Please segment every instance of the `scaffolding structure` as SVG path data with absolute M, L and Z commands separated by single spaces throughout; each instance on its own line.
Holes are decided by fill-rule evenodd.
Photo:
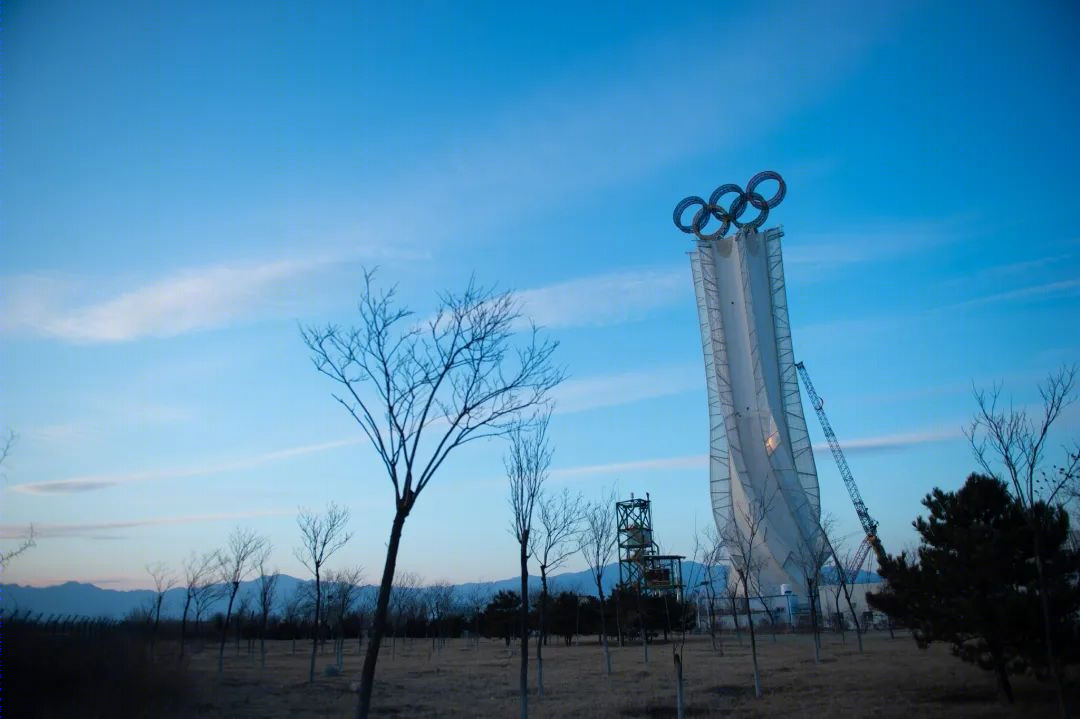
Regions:
M 651 517 L 651 503 L 647 493 L 645 499 L 633 498 L 616 503 L 616 513 L 619 559 L 620 584 L 635 587 L 643 595 L 671 595 L 680 603 L 683 599 L 683 586 L 681 572 L 682 555 L 663 555 L 654 541 Z

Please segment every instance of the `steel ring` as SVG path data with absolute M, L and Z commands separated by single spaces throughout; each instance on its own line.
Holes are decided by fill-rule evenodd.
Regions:
M 786 194 L 786 184 L 780 175 L 774 171 L 764 171 L 758 173 L 751 178 L 746 187 L 746 193 L 750 194 L 755 192 L 757 186 L 762 182 L 769 180 L 775 180 L 778 184 L 777 190 L 773 197 L 766 201 L 768 208 L 773 209 L 783 200 Z
M 697 214 L 696 212 L 693 221 L 694 225 L 689 226 L 682 224 L 682 216 L 688 208 L 696 204 L 701 205 L 702 209 L 706 208 L 707 204 L 704 199 L 696 196 L 691 196 L 682 200 L 675 208 L 673 216 L 674 222 L 678 229 L 683 232 L 688 234 L 692 233 L 697 234 L 699 228 L 695 228 L 697 220 Z
M 730 222 L 726 217 L 720 220 L 721 225 L 714 233 L 704 234 L 701 232 L 708 223 L 710 217 L 716 217 L 715 207 L 706 205 L 699 209 L 694 218 L 693 223 L 693 230 L 695 235 L 701 240 L 711 240 L 723 237 L 727 232 L 730 227 Z

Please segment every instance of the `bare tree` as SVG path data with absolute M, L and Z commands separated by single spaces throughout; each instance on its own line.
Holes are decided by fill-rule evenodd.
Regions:
M 343 667 L 343 659 L 345 638 L 344 633 L 344 623 L 347 616 L 351 611 L 360 594 L 360 584 L 364 577 L 362 567 L 357 567 L 330 572 L 327 579 L 328 586 L 327 609 L 329 618 L 336 630 L 334 645 L 336 663 L 339 670 Z
M 31 524 L 22 538 L 22 542 L 14 549 L 4 552 L 0 552 L 0 568 L 5 568 L 9 561 L 35 546 L 35 534 L 33 525 Z M 3 467 L 10 452 L 17 438 L 16 434 L 10 430 L 0 443 L 0 468 Z
M 546 400 L 547 393 L 562 379 L 562 372 L 550 363 L 557 343 L 541 340 L 535 328 L 524 346 L 514 351 L 511 340 L 520 318 L 519 306 L 509 293 L 498 294 L 470 283 L 461 295 L 443 294 L 434 316 L 422 325 L 414 322 L 409 311 L 396 305 L 394 291 L 375 290 L 372 272 L 367 272 L 359 304 L 360 326 L 347 330 L 334 326 L 302 330 L 317 370 L 341 385 L 344 393 L 334 396 L 358 423 L 383 464 L 394 490 L 395 509 L 374 616 L 373 629 L 362 671 L 357 716 L 366 719 L 370 710 L 375 669 L 384 632 L 402 528 L 418 497 L 452 451 L 471 440 L 504 433 Z
M 776 489 L 766 488 L 760 495 L 749 500 L 745 506 L 738 505 L 734 507 L 733 519 L 721 534 L 722 539 L 738 581 L 742 585 L 751 643 L 755 690 L 755 696 L 760 698 L 762 694 L 756 644 L 756 637 L 750 603 L 751 584 L 756 582 L 763 563 L 762 557 L 754 552 L 767 538 L 767 530 L 765 520 L 776 497 Z M 757 593 L 756 586 L 753 591 Z
M 151 575 L 155 589 L 154 607 L 153 614 L 154 618 L 151 636 L 151 653 L 156 643 L 157 632 L 159 626 L 161 609 L 166 592 L 177 584 L 177 580 L 164 562 L 159 562 L 145 567 L 147 572 Z
M 813 647 L 815 662 L 820 662 L 821 639 L 819 620 L 819 601 L 821 573 L 828 559 L 834 554 L 827 535 L 832 531 L 835 522 L 831 516 L 826 516 L 813 528 L 810 537 L 804 537 L 795 549 L 795 561 L 802 575 L 807 588 L 810 609 Z
M 256 563 L 259 573 L 258 596 L 260 647 L 260 661 L 261 667 L 265 668 L 266 662 L 266 651 L 265 640 L 269 618 L 273 605 L 280 573 L 276 568 L 268 572 L 267 564 L 272 549 L 267 545 L 257 558 Z
M 314 617 L 315 627 L 309 669 L 309 684 L 314 681 L 316 656 L 321 626 L 322 590 L 321 583 L 321 570 L 326 560 L 345 545 L 352 535 L 345 531 L 349 518 L 349 511 L 330 502 L 324 514 L 317 514 L 301 508 L 297 521 L 301 534 L 302 545 L 294 549 L 295 556 L 315 577 Z
M 608 496 L 596 503 L 588 503 L 583 512 L 582 530 L 579 540 L 579 547 L 589 568 L 590 574 L 596 584 L 599 598 L 601 623 L 601 638 L 604 654 L 607 675 L 612 673 L 610 650 L 607 637 L 606 614 L 604 603 L 605 598 L 602 581 L 604 568 L 610 562 L 616 546 L 615 503 L 614 490 Z
M 541 588 L 536 656 L 537 666 L 538 694 L 542 697 L 544 692 L 542 649 L 547 640 L 547 620 L 549 592 L 548 579 L 549 573 L 562 566 L 568 558 L 578 550 L 572 541 L 578 534 L 581 516 L 580 509 L 583 501 L 580 494 L 573 495 L 565 488 L 559 495 L 542 492 L 537 501 L 539 525 L 530 536 L 531 552 L 537 559 L 540 568 Z
M 181 626 L 180 656 L 183 656 L 185 650 L 187 629 L 187 620 L 193 603 L 198 606 L 196 600 L 201 590 L 210 585 L 217 562 L 217 552 L 206 552 L 199 554 L 193 551 L 183 564 L 185 595 Z
M 972 422 L 965 430 L 977 461 L 987 474 L 1007 482 L 1020 506 L 1031 533 L 1043 619 L 1047 661 L 1056 686 L 1059 709 L 1063 718 L 1068 716 L 1062 670 L 1056 655 L 1042 549 L 1040 545 L 1040 527 L 1048 507 L 1062 500 L 1061 495 L 1074 488 L 1080 473 L 1080 445 L 1065 451 L 1065 461 L 1052 472 L 1044 469 L 1046 445 L 1051 429 L 1064 408 L 1076 400 L 1076 366 L 1062 368 L 1051 374 L 1039 388 L 1042 405 L 1041 412 L 1032 416 L 1026 410 L 1000 406 L 1001 385 L 995 386 L 991 391 L 974 391 L 978 409 Z
M 433 625 L 432 650 L 441 649 L 444 643 L 443 624 L 453 608 L 454 600 L 454 587 L 448 581 L 437 581 L 425 589 L 424 596 L 429 618 Z
M 201 619 L 208 611 L 213 603 L 224 596 L 227 592 L 227 586 L 218 583 L 216 574 L 221 568 L 221 550 L 215 550 L 209 553 L 212 563 L 206 574 L 197 581 L 193 598 L 195 613 L 195 625 L 194 629 L 196 636 L 199 636 Z M 202 640 L 198 646 L 203 647 Z
M 519 630 L 521 647 L 519 677 L 520 709 L 521 719 L 528 719 L 528 641 L 529 637 L 528 562 L 532 548 L 532 526 L 534 511 L 546 478 L 552 455 L 552 451 L 547 440 L 547 430 L 550 414 L 545 414 L 533 426 L 517 425 L 509 433 L 510 447 L 504 461 L 509 481 L 509 502 L 512 516 L 511 531 L 519 546 L 520 584 L 521 605 Z
M 863 653 L 862 628 L 852 598 L 852 587 L 858 580 L 858 575 L 862 568 L 855 566 L 859 554 L 857 548 L 844 548 L 841 540 L 830 538 L 829 542 L 833 549 L 833 559 L 837 575 L 837 585 L 834 594 L 836 612 L 841 632 L 845 631 L 842 613 L 839 606 L 839 596 L 843 594 L 853 622 L 857 640 L 859 652 Z
M 295 654 L 296 648 L 296 639 L 297 629 L 302 626 L 305 619 L 304 605 L 306 600 L 305 593 L 305 589 L 303 585 L 298 585 L 292 595 L 288 598 L 284 607 L 283 621 L 290 627 L 291 641 L 291 653 Z
M 714 526 L 705 528 L 695 539 L 694 559 L 702 566 L 700 585 L 696 582 L 689 582 L 690 586 L 701 586 L 704 591 L 707 605 L 709 630 L 713 650 L 723 656 L 723 648 L 722 641 L 718 642 L 717 633 L 717 622 L 716 603 L 718 594 L 716 584 L 719 567 L 723 553 L 723 544 L 717 531 Z
M 396 641 L 401 628 L 409 619 L 417 614 L 421 599 L 423 580 L 418 574 L 406 571 L 399 571 L 393 582 L 391 594 L 388 604 L 388 614 L 393 628 L 392 639 L 392 657 L 396 655 Z
M 224 586 L 223 591 L 229 596 L 222 629 L 218 661 L 218 673 L 219 679 L 223 674 L 224 652 L 228 629 L 234 603 L 240 585 L 254 568 L 255 560 L 267 542 L 252 530 L 236 527 L 228 539 L 227 547 L 218 554 L 218 578 Z

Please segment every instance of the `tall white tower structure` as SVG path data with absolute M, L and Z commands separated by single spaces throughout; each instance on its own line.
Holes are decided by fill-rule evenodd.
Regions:
M 785 186 L 778 173 L 766 172 L 753 177 L 744 191 L 736 185 L 722 185 L 708 200 L 690 196 L 676 206 L 675 223 L 682 231 L 697 235 L 697 247 L 690 254 L 704 353 L 710 424 L 710 486 L 714 518 L 722 536 L 745 529 L 746 516 L 767 505 L 753 551 L 764 562 L 760 576 L 763 594 L 779 593 L 780 585 L 789 584 L 802 598 L 807 596 L 801 558 L 820 543 L 820 506 L 816 468 L 801 402 L 789 325 L 781 247 L 781 228 L 758 231 L 771 209 L 783 199 Z M 779 184 L 775 196 L 767 200 L 755 191 L 758 185 L 771 179 Z M 690 225 L 683 224 L 681 216 L 692 206 L 700 206 Z M 735 199 L 728 208 L 719 207 L 720 198 L 734 193 Z M 747 209 L 758 215 L 753 221 L 740 221 Z M 704 232 L 713 219 L 721 224 L 713 233 Z M 738 231 L 731 237 L 724 237 L 730 225 Z

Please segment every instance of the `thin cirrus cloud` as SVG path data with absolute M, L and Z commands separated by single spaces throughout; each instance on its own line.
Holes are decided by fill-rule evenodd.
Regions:
M 704 383 L 699 368 L 677 365 L 645 370 L 636 370 L 595 377 L 566 380 L 553 391 L 556 413 L 565 414 L 627 404 L 643 400 L 674 395 L 701 388 Z
M 641 318 L 653 311 L 672 305 L 682 298 L 690 298 L 689 272 L 670 269 L 657 271 L 648 270 L 616 272 L 578 278 L 515 293 L 525 316 L 538 325 L 548 328 L 561 328 L 617 324 Z
M 239 520 L 291 515 L 295 514 L 295 510 L 254 510 L 235 513 L 201 514 L 94 523 L 44 524 L 34 525 L 32 530 L 34 538 L 55 538 L 78 537 L 97 539 L 106 538 L 116 538 L 117 535 L 108 533 L 143 527 L 192 524 L 196 523 Z M 27 527 L 12 525 L 0 525 L 0 536 L 7 538 L 27 538 L 31 532 Z
M 991 304 L 1036 299 L 1047 299 L 1074 296 L 1080 289 L 1080 279 L 1070 279 L 1046 283 L 990 294 L 950 305 L 944 308 L 953 310 L 977 307 Z
M 246 265 L 222 264 L 184 271 L 104 300 L 71 307 L 70 295 L 77 291 L 76 283 L 59 281 L 55 278 L 31 276 L 16 278 L 14 296 L 8 296 L 5 326 L 8 330 L 25 329 L 37 335 L 82 344 L 130 341 L 146 337 L 172 337 L 190 332 L 216 328 L 253 317 L 273 306 L 276 298 L 294 281 L 341 261 L 337 259 L 282 260 Z
M 707 467 L 708 455 L 698 454 L 609 463 L 604 463 L 556 469 L 551 472 L 552 477 L 569 478 L 582 476 L 643 471 L 699 469 Z M 845 453 L 856 454 L 890 450 L 902 450 L 926 444 L 952 440 L 962 436 L 961 428 L 942 427 L 913 432 L 892 434 L 846 440 L 840 443 Z M 829 451 L 828 443 L 813 444 L 813 449 L 817 454 Z
M 129 483 L 165 479 L 181 479 L 243 470 L 269 463 L 307 454 L 315 453 L 361 443 L 363 439 L 358 437 L 292 447 L 214 464 L 200 465 L 115 474 L 86 475 L 63 480 L 12 485 L 10 489 L 24 493 L 38 495 L 67 494 L 94 491 Z
M 634 371 L 567 381 L 560 385 L 555 394 L 558 413 L 569 413 L 626 404 L 646 399 L 677 394 L 700 386 L 697 370 L 686 366 L 669 366 L 651 370 Z M 131 483 L 168 479 L 182 479 L 243 470 L 297 456 L 322 452 L 367 442 L 362 435 L 350 438 L 296 446 L 216 463 L 121 473 L 109 473 L 86 475 L 60 480 L 12 485 L 11 490 L 33 495 L 49 495 L 91 492 Z

